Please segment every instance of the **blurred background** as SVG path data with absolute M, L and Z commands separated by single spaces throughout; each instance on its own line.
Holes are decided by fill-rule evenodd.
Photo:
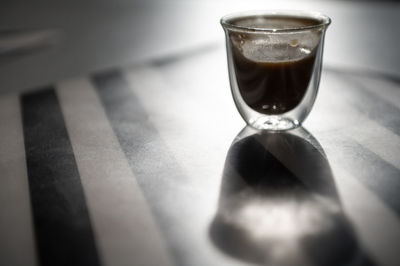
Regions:
M 233 11 L 259 9 L 288 9 L 315 10 L 326 14 L 332 18 L 333 22 L 327 32 L 325 54 L 325 67 L 358 74 L 384 75 L 396 80 L 400 74 L 400 54 L 397 49 L 400 39 L 400 30 L 398 26 L 400 11 L 399 1 L 336 1 L 332 0 L 308 1 L 227 1 L 223 0 L 217 1 L 149 0 L 120 0 L 108 1 L 104 0 L 66 1 L 38 0 L 40 1 L 2 1 L 0 11 L 0 93 L 32 88 L 62 79 L 87 74 L 100 70 L 137 64 L 143 62 L 220 48 L 224 46 L 223 32 L 218 19 L 225 14 Z

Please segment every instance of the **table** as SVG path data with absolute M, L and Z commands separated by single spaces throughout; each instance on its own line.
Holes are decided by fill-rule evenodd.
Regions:
M 377 57 L 374 53 L 367 59 L 353 55 L 354 62 L 335 62 L 333 44 L 327 39 L 326 61 L 315 106 L 302 127 L 282 134 L 262 133 L 245 126 L 234 105 L 230 95 L 222 33 L 217 41 L 193 40 L 187 45 L 172 41 L 162 53 L 148 52 L 132 61 L 127 52 L 113 48 L 114 60 L 107 56 L 94 60 L 84 58 L 85 65 L 74 72 L 66 67 L 61 59 L 54 64 L 62 69 L 40 74 L 38 68 L 31 71 L 39 75 L 26 74 L 27 81 L 19 81 L 17 76 L 2 77 L 2 84 L 11 86 L 0 96 L 0 265 L 254 265 L 397 265 L 400 260 L 398 249 L 400 234 L 399 210 L 400 162 L 399 158 L 400 102 L 398 63 L 394 60 L 377 61 L 377 67 L 359 66 Z M 53 54 L 34 55 L 1 66 L 5 73 L 14 74 L 18 65 L 24 73 L 42 58 L 46 69 L 51 68 L 47 61 L 61 55 Z M 395 4 L 378 5 L 374 12 L 370 4 L 363 8 L 372 14 L 387 14 L 388 18 L 375 28 L 383 27 L 400 8 Z M 219 13 L 220 5 L 192 3 L 192 7 L 215 7 L 212 12 Z M 364 7 L 329 3 L 325 7 L 347 8 Z M 178 2 L 170 5 L 171 9 L 187 5 Z M 338 15 L 340 25 L 348 17 Z M 129 63 L 121 59 L 123 54 L 127 55 Z M 140 46 L 135 53 L 147 51 Z M 184 16 L 184 12 L 177 12 L 175 16 Z

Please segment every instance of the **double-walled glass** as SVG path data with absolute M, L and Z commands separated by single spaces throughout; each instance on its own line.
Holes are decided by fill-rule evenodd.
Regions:
M 233 97 L 238 110 L 246 123 L 255 128 L 267 130 L 285 130 L 297 127 L 302 123 L 309 113 L 315 100 L 318 89 L 322 64 L 323 46 L 325 31 L 330 22 L 330 18 L 319 13 L 294 11 L 263 11 L 238 13 L 225 16 L 220 20 L 225 31 L 230 82 Z

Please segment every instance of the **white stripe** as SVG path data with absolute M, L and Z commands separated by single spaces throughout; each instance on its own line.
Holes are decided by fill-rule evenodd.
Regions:
M 87 79 L 75 79 L 59 83 L 57 91 L 76 159 L 95 233 L 104 263 L 109 266 L 138 265 L 171 265 L 170 259 L 148 207 L 139 187 L 109 123 L 93 86 Z
M 17 95 L 13 95 L 0 99 L 0 170 L 1 174 L 0 179 L 0 265 L 36 265 L 35 249 L 34 245 L 31 212 L 24 145 L 20 110 L 19 105 L 19 99 Z

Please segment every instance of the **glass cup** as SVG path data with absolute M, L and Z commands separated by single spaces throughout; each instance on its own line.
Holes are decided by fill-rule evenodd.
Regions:
M 229 74 L 231 89 L 235 104 L 239 112 L 248 125 L 258 129 L 276 131 L 292 129 L 300 125 L 310 112 L 316 97 L 318 89 L 322 64 L 323 46 L 325 31 L 331 21 L 329 17 L 315 12 L 289 11 L 263 11 L 238 13 L 223 16 L 220 22 L 225 31 Z

